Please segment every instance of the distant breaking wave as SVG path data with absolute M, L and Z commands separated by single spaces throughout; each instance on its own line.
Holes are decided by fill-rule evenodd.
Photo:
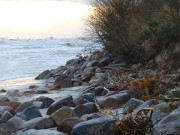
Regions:
M 96 46 L 92 41 L 88 41 L 76 38 L 70 39 L 22 39 L 24 40 L 16 39 L 9 39 L 1 38 L 0 41 L 0 51 L 1 49 L 0 58 L 0 81 L 5 80 L 17 78 L 36 76 L 37 75 L 41 72 L 47 69 L 52 69 L 65 64 L 67 60 L 74 58 L 76 58 L 76 54 L 88 55 L 90 51 L 85 51 L 85 48 L 95 46 Z

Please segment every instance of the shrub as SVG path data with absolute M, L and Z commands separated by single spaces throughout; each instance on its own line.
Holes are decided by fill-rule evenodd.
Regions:
M 157 48 L 164 49 L 164 46 L 170 46 L 172 42 L 179 42 L 180 38 L 180 0 L 144 0 L 141 2 L 137 2 L 137 0 L 93 0 L 92 4 L 94 12 L 89 17 L 86 21 L 90 29 L 88 32 L 90 36 L 97 37 L 97 41 L 103 44 L 105 50 L 115 53 L 117 57 L 118 57 L 128 62 L 128 61 L 134 63 L 141 62 L 149 59 L 144 56 L 145 52 L 142 44 L 145 40 L 153 38 L 157 39 Z
M 135 5 L 133 0 L 94 0 L 93 7 L 94 5 L 94 14 L 93 14 L 89 17 L 87 21 L 92 31 L 93 35 L 97 36 L 99 41 L 102 42 L 106 50 L 114 52 L 119 54 L 123 54 L 128 55 L 133 45 L 132 38 L 136 39 L 134 37 L 130 38 L 129 31 L 128 33 L 130 26 L 130 19 L 131 21 L 133 15 L 132 11 Z

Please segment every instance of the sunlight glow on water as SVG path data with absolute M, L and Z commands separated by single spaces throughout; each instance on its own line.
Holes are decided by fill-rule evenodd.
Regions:
M 0 81 L 0 89 L 10 90 L 23 89 L 28 89 L 31 84 L 38 84 L 42 81 L 36 80 L 35 81 L 34 77 L 28 77 L 26 78 L 21 78 L 9 80 L 4 81 Z

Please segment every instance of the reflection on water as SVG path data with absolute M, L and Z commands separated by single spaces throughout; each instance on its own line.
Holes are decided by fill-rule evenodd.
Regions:
M 8 80 L 4 81 L 0 81 L 0 89 L 10 90 L 14 90 L 19 89 L 17 90 L 22 89 L 28 89 L 31 84 L 39 84 L 43 81 L 35 80 L 34 77 L 27 77 L 25 78 L 21 78 Z

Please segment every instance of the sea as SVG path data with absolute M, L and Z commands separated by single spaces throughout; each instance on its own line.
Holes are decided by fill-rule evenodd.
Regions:
M 5 88 L 10 85 L 17 84 L 18 81 L 22 83 L 28 82 L 29 83 L 28 79 L 32 80 L 36 76 L 43 71 L 49 69 L 54 69 L 62 65 L 65 65 L 66 61 L 71 60 L 69 59 L 75 58 L 79 55 L 85 56 L 90 54 L 90 52 L 98 48 L 100 46 L 96 44 L 91 40 L 88 40 L 80 38 L 71 38 L 57 39 L 50 37 L 52 38 L 42 39 L 12 39 L 0 38 L 0 89 Z

